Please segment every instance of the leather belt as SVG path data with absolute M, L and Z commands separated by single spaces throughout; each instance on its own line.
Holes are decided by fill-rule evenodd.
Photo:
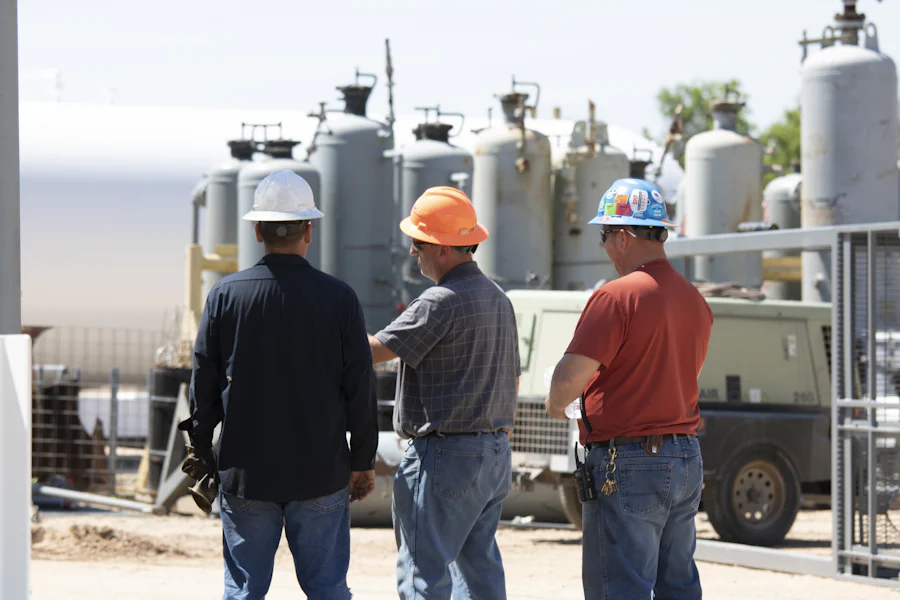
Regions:
M 652 445 L 655 440 L 660 447 L 666 439 L 676 440 L 680 438 L 696 438 L 696 436 L 691 434 L 680 434 L 669 433 L 650 436 L 638 436 L 634 437 L 620 436 L 602 441 L 598 442 L 588 442 L 585 447 L 588 451 L 601 446 L 608 447 L 611 440 L 616 446 L 637 443 L 647 446 Z
M 463 436 L 470 436 L 503 432 L 507 433 L 511 432 L 509 428 L 502 428 L 494 431 L 476 431 L 454 432 L 445 432 L 433 431 L 420 437 L 440 437 Z

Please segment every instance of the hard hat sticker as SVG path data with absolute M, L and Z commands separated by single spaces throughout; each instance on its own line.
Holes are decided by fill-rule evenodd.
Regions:
M 623 186 L 619 186 L 616 192 L 616 203 L 627 203 L 629 197 L 628 195 L 629 191 L 627 187 Z
M 651 190 L 651 194 L 652 198 L 655 202 L 662 202 L 661 196 L 659 192 L 656 190 Z
M 609 216 L 616 215 L 617 213 L 617 206 L 619 206 L 620 205 L 610 203 L 605 205 L 605 207 L 604 214 Z
M 616 213 L 614 213 L 618 216 L 631 216 L 632 214 L 631 206 L 628 204 L 616 204 Z
M 631 192 L 630 203 L 632 210 L 636 213 L 646 211 L 649 204 L 649 197 L 647 191 L 638 189 L 636 189 Z
M 616 188 L 614 187 L 608 190 L 605 195 L 605 199 L 608 200 L 612 200 L 616 195 Z
M 665 216 L 663 206 L 660 204 L 652 204 L 648 209 L 648 217 L 655 219 L 661 219 Z

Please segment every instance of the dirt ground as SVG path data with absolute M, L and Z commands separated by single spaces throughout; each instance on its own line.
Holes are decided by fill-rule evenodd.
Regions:
M 222 597 L 221 528 L 218 520 L 203 517 L 183 500 L 178 513 L 163 517 L 140 516 L 102 511 L 43 511 L 41 522 L 33 524 L 32 596 L 33 600 L 191 599 Z M 580 532 L 563 529 L 517 529 L 503 526 L 497 535 L 505 563 L 509 599 L 537 599 L 572 600 L 583 598 L 580 582 L 581 558 Z M 762 598 L 836 600 L 900 599 L 899 592 L 868 585 L 761 571 L 701 562 L 699 566 L 705 597 L 741 600 Z M 352 557 L 349 580 L 355 598 L 378 600 L 395 598 L 395 546 L 390 529 L 352 529 Z M 800 513 L 787 545 L 791 550 L 829 555 L 831 514 L 827 511 L 805 511 Z M 290 553 L 283 539 L 276 557 L 276 569 L 268 599 L 304 598 L 294 578 Z M 703 513 L 697 517 L 698 537 L 710 539 L 716 538 Z

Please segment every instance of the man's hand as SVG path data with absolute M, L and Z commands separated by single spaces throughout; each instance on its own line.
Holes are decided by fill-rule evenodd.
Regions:
M 349 489 L 351 502 L 362 500 L 371 494 L 375 488 L 375 473 L 373 469 L 368 471 L 351 471 Z
M 199 449 L 188 445 L 188 455 L 185 459 L 182 465 L 181 470 L 196 481 L 202 479 L 204 475 L 217 476 L 217 468 L 214 454 L 211 448 Z
M 560 408 L 552 403 L 549 396 L 545 400 L 545 407 L 549 416 L 554 419 L 563 420 L 569 420 L 565 413 L 565 407 Z

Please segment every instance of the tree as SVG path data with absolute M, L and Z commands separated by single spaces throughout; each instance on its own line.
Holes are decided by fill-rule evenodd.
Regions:
M 780 165 L 786 173 L 791 172 L 792 161 L 801 161 L 801 144 L 800 111 L 799 106 L 792 109 L 786 110 L 781 120 L 772 124 L 761 134 L 759 139 L 768 148 L 765 158 L 765 165 Z M 779 174 L 770 172 L 764 173 L 763 184 L 766 185 Z
M 660 112 L 667 122 L 671 122 L 679 105 L 681 106 L 681 121 L 683 125 L 683 133 L 681 137 L 681 149 L 694 134 L 712 129 L 713 125 L 712 111 L 710 106 L 713 101 L 725 98 L 726 90 L 732 90 L 740 94 L 740 82 L 735 79 L 725 81 L 695 81 L 689 84 L 677 84 L 673 89 L 662 88 L 657 95 L 657 101 Z M 749 111 L 745 106 L 738 117 L 737 132 L 749 134 L 756 128 L 745 118 Z M 684 168 L 684 156 L 682 151 L 673 153 L 678 157 L 679 164 Z M 645 127 L 644 136 L 652 140 L 650 133 Z M 741 95 L 742 100 L 746 102 L 746 96 Z M 658 140 L 661 144 L 666 142 Z

